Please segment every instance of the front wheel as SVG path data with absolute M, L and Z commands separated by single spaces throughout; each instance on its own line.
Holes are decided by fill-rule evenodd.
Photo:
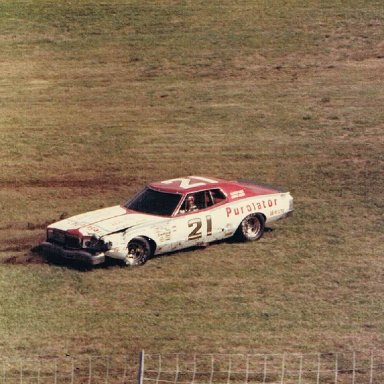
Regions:
M 151 255 L 151 247 L 149 243 L 146 239 L 142 237 L 138 237 L 131 240 L 128 245 L 128 250 L 126 258 L 124 260 L 125 264 L 133 266 L 138 265 L 143 265 Z
M 252 214 L 244 218 L 237 230 L 237 236 L 240 240 L 247 241 L 254 241 L 260 239 L 263 235 L 265 227 L 265 222 L 264 217 L 260 214 Z

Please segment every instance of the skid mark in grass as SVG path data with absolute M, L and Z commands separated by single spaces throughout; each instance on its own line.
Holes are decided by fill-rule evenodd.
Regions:
M 32 252 L 28 252 L 28 253 L 13 254 L 0 259 L 0 263 L 4 264 L 19 265 L 41 264 L 47 263 L 46 262 L 46 261 L 43 256 L 42 256 L 37 253 Z

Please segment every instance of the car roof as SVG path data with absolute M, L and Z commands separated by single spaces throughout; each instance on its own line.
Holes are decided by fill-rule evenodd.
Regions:
M 150 188 L 165 192 L 182 194 L 200 191 L 204 189 L 211 189 L 220 188 L 226 190 L 229 185 L 236 184 L 235 182 L 231 182 L 216 178 L 200 176 L 186 176 L 188 177 L 183 177 L 172 179 L 151 183 L 149 185 Z
M 212 189 L 219 189 L 223 191 L 229 201 L 255 196 L 267 195 L 270 194 L 281 193 L 281 190 L 271 186 L 256 183 L 248 181 L 229 181 L 217 178 L 200 176 L 188 176 L 151 183 L 147 187 L 156 190 L 168 193 L 174 193 L 183 195 L 200 191 Z

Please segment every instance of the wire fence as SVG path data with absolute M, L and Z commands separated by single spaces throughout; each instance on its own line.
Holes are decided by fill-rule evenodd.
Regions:
M 142 352 L 138 355 L 116 356 L 45 357 L 27 358 L 0 358 L 0 384 L 132 384 L 238 384 L 242 383 L 297 384 L 384 384 L 384 351 L 364 352 L 300 354 L 294 353 L 268 354 L 153 354 Z
M 5 358 L 0 358 L 0 384 L 94 384 L 137 383 L 138 362 L 136 354 L 128 356 L 108 356 L 54 357 L 22 358 L 17 359 Z
M 352 352 L 350 353 L 284 354 L 225 355 L 221 354 L 196 355 L 178 354 L 169 355 L 159 354 L 146 354 L 142 356 L 141 383 L 156 384 L 212 384 L 221 383 L 226 384 L 249 383 L 288 384 L 318 384 L 322 383 L 345 384 L 384 384 L 384 361 L 382 352 L 373 352 L 365 353 Z

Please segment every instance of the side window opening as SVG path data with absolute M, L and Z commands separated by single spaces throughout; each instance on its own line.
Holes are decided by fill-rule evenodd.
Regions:
M 197 207 L 197 209 L 202 209 L 206 208 L 206 200 L 205 195 L 206 197 L 206 192 L 204 191 L 202 192 L 198 192 L 194 194 L 195 198 L 195 203 Z
M 212 189 L 214 190 L 210 190 L 212 201 L 212 205 L 218 204 L 219 203 L 225 200 L 226 198 L 222 191 L 219 189 Z
M 188 194 L 185 198 L 178 213 L 179 214 L 201 210 L 218 204 L 226 199 L 225 195 L 223 193 L 220 189 L 214 189 L 198 192 Z

